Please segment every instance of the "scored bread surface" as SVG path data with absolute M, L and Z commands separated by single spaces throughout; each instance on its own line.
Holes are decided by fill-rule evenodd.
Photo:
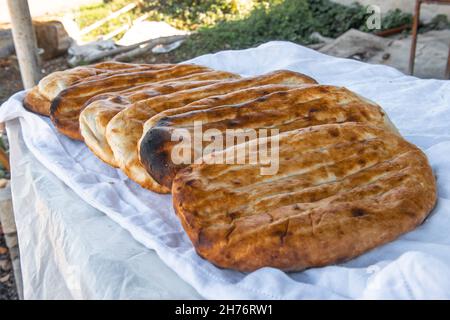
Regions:
M 51 101 L 63 90 L 74 84 L 91 79 L 94 77 L 107 74 L 109 75 L 126 72 L 127 70 L 134 69 L 148 70 L 153 69 L 165 68 L 170 65 L 151 65 L 141 64 L 143 65 L 115 62 L 103 62 L 97 64 L 77 67 L 61 71 L 54 72 L 48 75 L 39 81 L 38 85 L 28 92 L 25 98 L 24 103 L 27 109 L 34 112 L 47 116 L 50 116 L 50 109 Z
M 238 78 L 239 76 L 227 72 L 217 71 L 207 71 L 209 72 L 198 73 L 182 77 L 144 85 L 138 87 L 120 92 L 109 93 L 97 96 L 90 100 L 80 115 L 79 121 L 81 134 L 86 144 L 100 159 L 114 167 L 118 167 L 111 149 L 107 142 L 105 134 L 107 125 L 114 116 L 130 104 L 149 98 L 197 87 L 208 85 L 224 79 Z
M 38 85 L 40 93 L 50 100 L 52 100 L 63 90 L 78 82 L 85 81 L 103 75 L 111 75 L 121 73 L 132 70 L 148 70 L 166 67 L 168 65 L 143 65 L 123 63 L 113 62 L 106 62 L 88 66 L 81 66 L 66 70 L 53 72 L 41 80 Z
M 159 183 L 169 188 L 177 171 L 188 164 L 174 164 L 171 159 L 173 149 L 179 142 L 172 139 L 173 133 L 177 130 L 183 129 L 190 133 L 194 137 L 194 123 L 201 123 L 203 132 L 211 129 L 222 135 L 221 140 L 227 141 L 226 130 L 231 129 L 276 129 L 280 132 L 288 131 L 320 124 L 351 122 L 362 122 L 384 127 L 389 130 L 393 128 L 382 109 L 375 104 L 362 99 L 347 89 L 340 87 L 321 85 L 310 85 L 294 88 L 271 85 L 252 88 L 225 95 L 199 101 L 185 107 L 161 113 L 145 123 L 143 136 L 140 143 L 140 160 L 150 175 Z M 191 146 L 191 162 L 202 156 Z M 204 147 L 212 141 L 203 141 L 203 157 L 206 151 Z
M 39 92 L 39 88 L 36 86 L 26 93 L 23 103 L 25 108 L 30 111 L 41 115 L 48 116 L 49 116 L 49 113 L 51 102 Z
M 260 168 L 266 165 L 232 164 L 194 164 L 179 171 L 174 180 L 172 188 L 174 206 L 183 226 L 199 255 L 220 267 L 244 271 L 252 271 L 262 267 L 273 267 L 288 271 L 302 270 L 311 267 L 318 267 L 346 261 L 382 244 L 391 241 L 421 224 L 435 205 L 436 199 L 436 185 L 432 171 L 423 152 L 394 133 L 384 128 L 349 122 L 351 123 L 320 125 L 279 134 L 279 169 L 276 175 L 260 175 Z M 259 141 L 253 140 L 232 148 L 253 150 L 249 145 Z M 226 151 L 209 154 L 213 158 L 226 156 Z
M 71 86 L 64 90 L 52 101 L 50 113 L 52 122 L 61 133 L 73 139 L 83 140 L 79 130 L 79 116 L 86 103 L 94 96 L 108 92 L 120 91 L 146 83 L 151 83 L 184 76 L 191 74 L 203 72 L 210 70 L 208 68 L 196 65 L 187 65 L 176 65 L 161 69 L 151 70 L 130 69 L 129 72 L 115 74 L 99 78 L 95 77 L 91 80 L 81 82 Z
M 272 266 L 289 272 L 342 262 L 353 258 L 377 246 L 384 244 L 413 229 L 423 222 L 434 207 L 436 200 L 436 182 L 427 159 L 422 151 L 402 138 L 383 110 L 376 104 L 344 88 L 318 84 L 314 79 L 298 73 L 282 70 L 259 76 L 240 79 L 239 75 L 190 64 L 160 64 L 156 65 L 104 62 L 53 73 L 44 78 L 25 95 L 24 106 L 34 113 L 50 116 L 57 129 L 68 137 L 84 141 L 94 154 L 110 165 L 120 167 L 128 177 L 147 189 L 161 193 L 172 192 L 175 211 L 198 254 L 217 266 L 245 272 Z M 277 129 L 278 135 L 264 139 L 242 140 L 236 146 L 205 151 L 202 164 L 174 164 L 171 159 L 172 152 L 179 141 L 171 141 L 177 128 L 193 134 L 194 124 L 200 122 L 203 130 L 214 129 L 223 141 L 227 140 L 228 129 L 267 129 Z M 258 152 L 262 142 L 268 142 L 272 163 L 251 163 L 256 159 L 261 160 Z M 245 154 L 243 163 L 236 164 L 236 154 Z M 272 174 L 262 174 L 270 167 L 276 168 Z M 192 149 L 192 162 L 200 156 Z
M 138 148 L 138 144 L 143 134 L 143 126 L 146 121 L 160 112 L 170 109 L 183 107 L 197 100 L 234 91 L 252 87 L 256 85 L 272 84 L 295 84 L 316 83 L 313 79 L 295 72 L 281 70 L 260 76 L 228 81 L 224 81 L 204 87 L 191 89 L 178 92 L 160 97 L 151 98 L 131 105 L 117 114 L 107 125 L 106 134 L 107 140 L 114 154 L 114 158 L 121 169 L 133 180 L 142 186 L 155 192 L 166 193 L 170 192 L 170 189 L 157 183 L 147 172 L 139 160 Z

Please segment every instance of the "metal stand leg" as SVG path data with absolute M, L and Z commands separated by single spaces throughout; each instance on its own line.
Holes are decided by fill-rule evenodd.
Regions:
M 414 65 L 415 61 L 416 49 L 418 30 L 419 23 L 420 13 L 421 0 L 416 0 L 415 12 L 412 30 L 412 38 L 410 54 L 409 67 L 409 74 L 413 76 L 414 70 Z
M 446 79 L 450 79 L 450 43 L 449 46 L 449 51 L 447 65 L 445 77 Z

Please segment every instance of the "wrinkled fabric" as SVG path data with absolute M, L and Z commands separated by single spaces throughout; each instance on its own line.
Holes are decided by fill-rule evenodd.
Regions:
M 24 294 L 24 299 L 201 299 L 200 295 L 163 263 L 154 251 L 145 247 L 133 239 L 129 232 L 119 226 L 100 211 L 89 205 L 37 160 L 23 142 L 19 120 L 7 121 L 8 137 L 11 143 L 10 151 L 13 205 L 20 247 Z
M 62 181 L 87 203 L 102 212 L 125 229 L 139 242 L 148 248 L 155 250 L 161 260 L 205 298 L 244 299 L 409 299 L 450 298 L 450 167 L 448 157 L 450 150 L 450 81 L 434 80 L 423 80 L 408 76 L 390 67 L 331 57 L 289 42 L 270 42 L 255 48 L 238 51 L 226 51 L 199 57 L 190 61 L 220 70 L 238 73 L 245 76 L 256 75 L 279 69 L 287 69 L 304 73 L 316 79 L 319 83 L 344 86 L 380 104 L 405 138 L 424 150 L 437 177 L 439 201 L 436 207 L 426 222 L 415 230 L 386 245 L 381 246 L 346 263 L 288 274 L 273 268 L 264 268 L 248 274 L 218 268 L 198 256 L 176 217 L 172 208 L 170 195 L 161 195 L 142 189 L 118 170 L 108 166 L 92 155 L 83 143 L 71 140 L 59 134 L 47 119 L 25 111 L 22 105 L 23 93 L 16 94 L 0 108 L 0 122 L 19 118 L 25 144 L 38 161 Z M 49 224 L 47 232 L 55 232 Z M 61 223 L 60 228 L 68 227 Z

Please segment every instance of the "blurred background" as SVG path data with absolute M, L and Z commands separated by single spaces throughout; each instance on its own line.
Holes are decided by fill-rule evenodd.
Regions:
M 84 0 L 53 1 L 49 0 L 28 0 L 40 50 L 43 74 L 76 65 L 91 63 L 101 59 L 111 59 L 136 62 L 179 62 L 199 55 L 230 49 L 241 49 L 255 46 L 271 40 L 285 40 L 301 44 L 331 55 L 390 65 L 406 73 L 408 68 L 411 28 L 416 0 L 299 0 Z M 450 39 L 449 22 L 450 6 L 426 4 L 421 9 L 415 76 L 426 78 L 443 78 Z M 13 93 L 21 89 L 20 77 L 17 71 L 6 0 L 0 0 L 0 79 L 8 78 L 8 83 L 0 83 L 0 103 Z M 370 28 L 367 22 L 377 9 L 380 22 L 377 28 Z M 145 41 L 169 36 L 167 45 L 147 45 Z

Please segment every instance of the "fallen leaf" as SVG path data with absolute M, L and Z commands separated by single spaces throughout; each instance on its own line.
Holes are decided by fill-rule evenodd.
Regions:
M 0 278 L 0 282 L 6 283 L 10 278 L 10 276 L 12 275 L 8 274 L 7 275 Z
M 0 247 L 0 254 L 6 254 L 8 251 L 9 250 L 5 247 Z
M 4 188 L 8 183 L 8 180 L 6 179 L 2 179 L 4 178 L 0 179 L 0 188 Z
M 0 259 L 0 270 L 7 271 L 11 270 L 12 265 L 9 259 L 3 259 L 5 260 Z

